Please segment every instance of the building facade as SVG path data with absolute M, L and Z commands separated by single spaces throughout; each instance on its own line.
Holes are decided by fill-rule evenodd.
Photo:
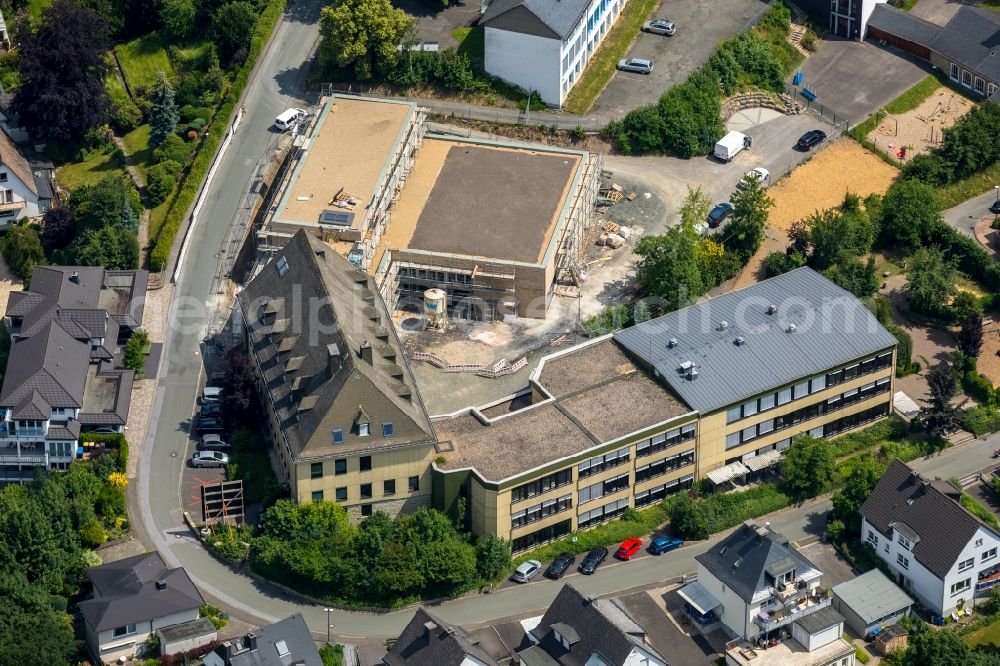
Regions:
M 24 217 L 35 218 L 45 213 L 51 207 L 53 195 L 51 177 L 51 164 L 34 167 L 20 150 L 6 130 L 0 129 L 0 226 L 5 226 Z M 6 40 L 6 29 L 0 26 L 0 43 Z
M 864 38 L 868 21 L 877 5 L 885 4 L 886 0 L 802 0 L 796 4 L 812 16 L 820 19 L 830 32 L 837 36 L 846 38 L 859 40 Z

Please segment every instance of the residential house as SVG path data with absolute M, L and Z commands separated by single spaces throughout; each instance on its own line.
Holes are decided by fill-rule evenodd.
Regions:
M 386 666 L 440 666 L 446 664 L 456 666 L 498 666 L 498 662 L 473 638 L 460 627 L 443 622 L 421 607 L 417 611 L 381 662 Z
M 279 478 L 290 486 L 292 497 L 300 502 L 327 500 L 340 502 L 356 517 L 369 515 L 376 509 L 393 515 L 431 503 L 430 463 L 434 455 L 434 432 L 388 313 L 369 276 L 346 261 L 322 241 L 301 229 L 242 290 L 237 300 L 245 326 L 245 340 L 279 462 Z
M 646 630 L 635 621 L 624 608 L 614 600 L 606 600 L 585 596 L 570 584 L 565 584 L 535 627 L 529 633 L 529 638 L 534 644 L 516 655 L 521 666 L 667 666 L 668 661 L 649 644 Z
M 946 481 L 926 479 L 901 461 L 894 460 L 860 509 L 862 538 L 889 566 L 901 587 L 936 615 L 945 616 L 966 605 L 971 605 L 977 592 L 990 589 L 1000 581 L 1000 534 L 958 503 L 962 493 Z
M 861 637 L 865 638 L 889 625 L 910 614 L 914 601 L 877 568 L 862 575 L 844 582 L 832 588 L 833 607 L 845 617 L 848 626 Z
M 147 277 L 146 271 L 106 271 L 100 267 L 35 267 L 30 289 L 10 294 L 4 320 L 12 342 L 0 396 L 0 480 L 30 479 L 36 466 L 64 470 L 75 457 L 81 431 L 123 432 L 127 421 L 134 372 L 120 367 L 116 349 L 141 324 Z
M 997 56 L 997 47 L 1000 42 L 1000 18 L 995 11 L 963 5 L 944 26 L 940 26 L 883 3 L 872 14 L 867 28 L 869 37 L 907 51 L 929 62 L 956 83 L 985 98 L 991 98 L 1000 88 L 1000 60 Z
M 626 0 L 562 0 L 558 3 L 547 0 L 491 0 L 478 24 L 484 27 L 486 71 L 524 89 L 538 94 L 543 102 L 550 106 L 561 107 L 568 93 L 580 78 L 585 67 L 621 13 Z
M 167 569 L 159 554 L 151 552 L 88 569 L 87 577 L 93 588 L 92 598 L 80 603 L 79 608 L 84 620 L 87 645 L 93 658 L 102 664 L 142 654 L 144 641 L 160 629 L 198 620 L 200 607 L 206 603 L 183 568 Z
M 240 638 L 228 641 L 202 658 L 203 666 L 322 666 L 323 662 L 319 654 L 314 641 L 301 613 L 297 613 L 276 623 L 264 626 Z
M 725 659 L 727 666 L 760 666 L 766 664 L 779 664 L 783 666 L 853 666 L 856 662 L 856 646 L 843 637 L 844 618 L 830 607 L 825 607 L 795 620 L 789 625 L 790 637 L 786 635 L 753 641 L 737 639 L 728 642 L 726 646 Z
M 799 0 L 796 4 L 825 26 L 833 35 L 846 38 L 858 40 L 862 39 L 866 33 L 866 26 L 873 12 L 877 6 L 885 4 L 887 0 Z
M 52 206 L 53 190 L 51 175 L 51 165 L 40 162 L 34 167 L 5 129 L 0 129 L 0 225 L 6 225 L 23 217 L 33 218 L 42 215 Z

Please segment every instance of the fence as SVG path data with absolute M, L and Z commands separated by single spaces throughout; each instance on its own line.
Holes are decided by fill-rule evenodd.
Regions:
M 805 87 L 786 84 L 785 87 L 786 93 L 790 95 L 801 104 L 803 104 L 808 111 L 812 112 L 826 120 L 836 127 L 842 126 L 841 132 L 846 132 L 850 125 L 850 121 L 845 114 L 839 113 L 828 105 L 818 101 L 814 94 L 812 98 L 803 95 L 803 91 L 809 90 Z

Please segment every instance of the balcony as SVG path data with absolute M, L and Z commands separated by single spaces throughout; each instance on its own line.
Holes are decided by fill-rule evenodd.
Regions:
M 754 620 L 763 632 L 769 632 L 791 623 L 800 618 L 827 606 L 831 605 L 831 597 L 818 597 L 819 587 L 812 590 L 795 590 L 795 593 L 780 592 L 776 591 L 769 606 L 757 613 Z

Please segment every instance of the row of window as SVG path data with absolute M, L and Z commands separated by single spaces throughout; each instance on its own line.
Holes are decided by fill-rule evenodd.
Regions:
M 696 425 L 692 423 L 666 432 L 655 435 L 650 438 L 637 443 L 637 458 L 648 456 L 694 438 Z
M 866 423 L 880 419 L 889 415 L 890 411 L 890 403 L 884 403 L 884 404 L 847 416 L 841 418 L 824 425 L 824 437 L 832 436 L 857 427 Z
M 373 498 L 373 483 L 365 483 L 359 485 L 359 499 L 364 500 Z M 388 479 L 383 481 L 383 496 L 389 497 L 395 495 L 396 491 L 396 479 Z M 344 487 L 338 487 L 334 489 L 334 500 L 340 502 L 344 502 L 348 501 L 348 489 L 345 485 Z M 419 476 L 410 476 L 408 479 L 408 492 L 414 492 L 419 491 Z M 324 490 L 317 490 L 312 492 L 311 497 L 314 502 L 322 501 L 326 499 Z
M 540 520 L 546 517 L 572 508 L 572 495 L 568 494 L 556 499 L 552 499 L 516 512 L 512 516 L 512 529 Z
M 347 459 L 342 458 L 334 460 L 334 475 L 344 475 L 348 473 L 348 463 Z M 310 478 L 315 479 L 324 477 L 324 468 L 322 462 L 315 462 L 310 464 Z M 372 456 L 359 456 L 359 472 L 366 472 L 372 470 Z
M 629 488 L 629 475 L 626 471 L 624 474 L 610 478 L 579 490 L 579 498 L 578 503 L 581 505 L 585 503 L 623 490 Z
M 727 409 L 727 425 L 737 421 L 805 397 L 811 394 L 863 375 L 872 373 L 890 366 L 892 362 L 892 352 L 888 352 L 833 372 L 811 378 L 794 385 Z
M 884 378 L 858 389 L 853 389 L 837 396 L 832 397 L 826 401 L 813 404 L 799 409 L 784 415 L 769 419 L 728 434 L 726 440 L 726 450 L 732 449 L 772 432 L 779 431 L 797 424 L 849 406 L 878 394 L 890 391 L 890 378 Z
M 583 529 L 592 525 L 609 520 L 622 514 L 629 506 L 629 502 L 628 497 L 620 500 L 606 504 L 602 506 L 579 514 L 578 519 L 578 529 Z
M 667 497 L 682 491 L 689 490 L 693 485 L 694 474 L 679 478 L 635 494 L 635 506 L 638 508 L 657 502 Z
M 582 479 L 630 461 L 630 447 L 625 447 L 618 450 L 603 455 L 597 456 L 578 465 L 578 478 Z
M 635 483 L 639 483 L 657 477 L 682 467 L 688 466 L 694 464 L 695 453 L 693 449 L 657 461 L 637 468 Z
M 572 483 L 572 469 L 564 469 L 531 482 L 516 487 L 512 489 L 512 503 L 516 503 L 565 485 Z
M 558 539 L 569 534 L 572 530 L 572 519 L 566 519 L 555 524 L 546 526 L 532 533 L 521 536 L 512 540 L 512 550 L 515 552 L 522 551 L 544 543 Z
M 399 267 L 397 276 L 401 278 L 409 278 L 433 281 L 439 283 L 444 283 L 473 284 L 472 276 L 467 274 L 413 268 L 411 267 Z
M 355 434 L 360 437 L 366 437 L 370 435 L 370 423 L 361 422 L 356 424 L 355 430 Z M 332 444 L 342 444 L 344 441 L 344 430 L 341 428 L 331 430 Z M 389 438 L 394 436 L 394 424 L 391 422 L 382 422 L 382 437 Z
M 960 74 L 960 67 L 956 64 L 951 62 L 950 69 L 950 78 L 954 81 L 959 82 L 966 87 L 972 88 L 977 92 L 984 95 L 992 95 L 996 90 L 996 85 L 992 83 L 987 82 L 979 76 L 976 76 L 968 70 L 962 69 Z

